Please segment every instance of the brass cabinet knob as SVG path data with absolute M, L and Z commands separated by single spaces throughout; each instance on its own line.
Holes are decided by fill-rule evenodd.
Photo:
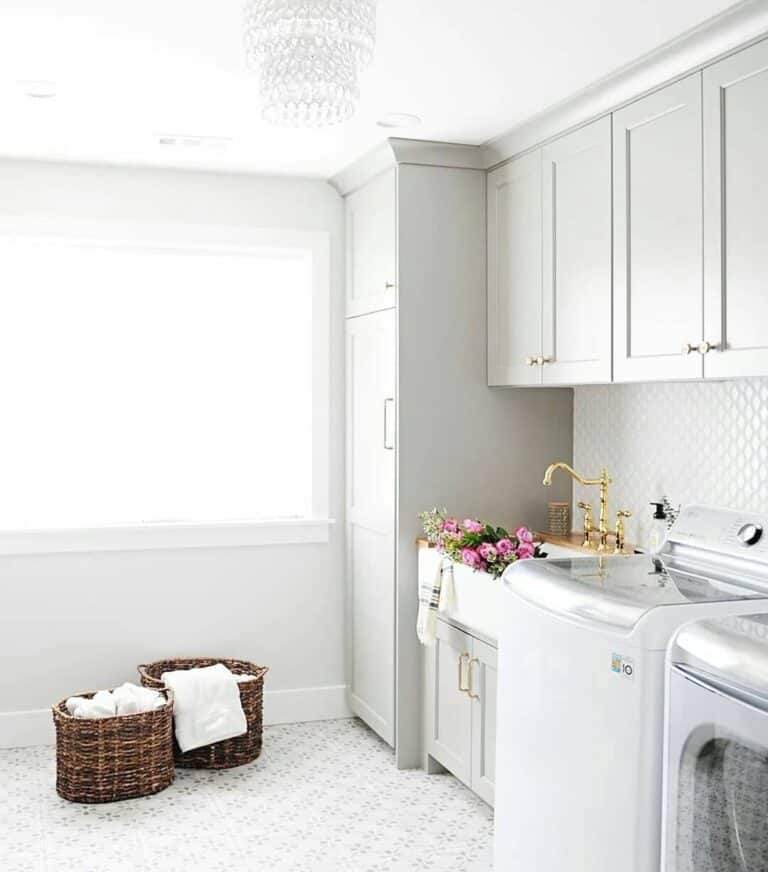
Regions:
M 395 288 L 395 283 L 389 282 L 385 282 L 384 288 L 387 290 Z
M 537 357 L 533 356 L 530 356 L 526 357 L 525 362 L 527 366 L 533 366 L 537 365 L 538 360 Z
M 699 353 L 703 355 L 708 353 L 713 350 L 715 350 L 719 347 L 719 343 L 711 343 L 707 341 L 704 341 L 699 344 L 697 349 Z
M 682 347 L 682 353 L 687 355 L 692 353 L 695 351 L 699 350 L 699 345 L 691 343 L 685 343 Z
M 536 359 L 536 363 L 541 366 L 545 364 L 551 363 L 552 361 L 551 357 L 547 356 L 543 356 L 539 355 Z

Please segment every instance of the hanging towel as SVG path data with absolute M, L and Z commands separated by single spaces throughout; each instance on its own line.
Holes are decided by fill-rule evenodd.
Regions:
M 174 693 L 174 724 L 176 740 L 182 752 L 187 751 L 247 733 L 247 722 L 241 703 L 236 676 L 222 663 L 213 666 L 166 672 L 160 678 Z
M 453 572 L 453 563 L 447 559 L 443 559 L 438 565 L 433 579 L 421 580 L 419 588 L 419 606 L 417 622 L 417 636 L 423 645 L 432 646 L 436 639 L 436 623 L 438 610 L 444 612 L 448 610 L 453 604 L 454 595 Z

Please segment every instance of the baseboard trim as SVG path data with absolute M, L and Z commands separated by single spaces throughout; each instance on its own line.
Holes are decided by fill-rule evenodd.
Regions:
M 265 692 L 264 705 L 264 723 L 270 725 L 338 719 L 353 716 L 347 701 L 347 688 L 344 684 L 298 689 L 269 691 Z M 41 745 L 53 745 L 55 737 L 50 708 L 26 711 L 0 712 L 0 749 Z

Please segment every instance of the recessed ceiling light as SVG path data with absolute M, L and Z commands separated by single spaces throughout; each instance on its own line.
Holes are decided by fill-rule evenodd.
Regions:
M 405 113 L 388 113 L 383 116 L 376 122 L 378 126 L 385 128 L 402 128 L 415 126 L 421 123 L 421 118 L 417 115 Z
M 19 82 L 19 85 L 24 95 L 30 97 L 40 99 L 45 99 L 55 97 L 57 93 L 56 83 L 50 80 L 29 80 Z

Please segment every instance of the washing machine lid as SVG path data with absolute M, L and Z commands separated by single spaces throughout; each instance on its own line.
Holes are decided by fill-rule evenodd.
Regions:
M 731 691 L 739 688 L 764 700 L 768 700 L 768 613 L 753 614 L 701 620 L 686 625 L 678 631 L 670 645 L 670 660 L 673 666 L 713 685 Z
M 519 561 L 506 571 L 503 578 L 507 588 L 519 597 L 539 607 L 568 618 L 603 624 L 629 633 L 648 612 L 659 607 L 746 600 L 766 595 L 724 580 L 678 570 L 660 559 L 645 555 L 613 556 Z

